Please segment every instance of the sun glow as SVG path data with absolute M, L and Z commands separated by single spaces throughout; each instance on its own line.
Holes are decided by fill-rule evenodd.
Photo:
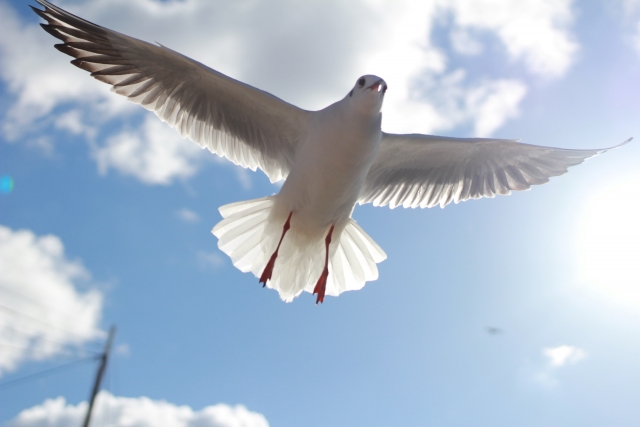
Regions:
M 622 184 L 601 190 L 592 200 L 581 225 L 580 267 L 581 279 L 594 283 L 609 294 L 636 304 L 640 304 L 640 176 L 626 181 Z

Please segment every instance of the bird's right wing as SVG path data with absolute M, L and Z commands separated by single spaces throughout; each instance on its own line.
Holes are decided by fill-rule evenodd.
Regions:
M 160 118 L 179 131 L 183 137 L 188 137 L 203 147 L 240 165 L 255 170 L 260 167 L 273 182 L 286 178 L 291 168 L 298 143 L 305 133 L 310 113 L 287 103 L 270 94 L 230 78 L 202 64 L 165 47 L 150 44 L 83 20 L 44 0 L 37 0 L 45 9 L 31 8 L 48 23 L 41 25 L 46 31 L 65 43 L 54 45 L 58 50 L 75 58 L 71 63 L 91 73 L 92 77 L 111 85 L 113 91 L 152 111 Z
M 530 186 L 548 182 L 549 178 L 567 173 L 567 168 L 581 163 L 589 158 L 609 149 L 574 150 L 523 144 L 513 140 L 473 138 L 456 138 L 417 134 L 401 135 L 383 133 L 381 148 L 368 174 L 359 199 L 360 204 L 372 202 L 375 206 L 431 207 L 439 204 L 442 208 L 452 201 L 456 203 L 473 198 L 492 197 L 496 194 L 508 195 L 513 190 L 527 190 Z

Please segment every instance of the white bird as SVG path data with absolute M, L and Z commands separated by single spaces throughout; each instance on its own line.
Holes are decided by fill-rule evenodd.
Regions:
M 350 218 L 355 204 L 372 203 L 376 206 L 430 207 L 523 190 L 566 172 L 568 168 L 606 150 L 571 150 L 522 144 L 515 140 L 445 137 L 419 134 L 403 135 L 384 133 L 381 129 L 381 109 L 387 86 L 383 79 L 372 75 L 362 76 L 344 98 L 319 111 L 305 111 L 262 91 L 228 77 L 202 64 L 160 45 L 152 45 L 83 20 L 44 0 L 37 0 L 46 10 L 31 8 L 48 23 L 41 27 L 64 43 L 55 45 L 58 50 L 75 58 L 71 63 L 91 73 L 92 77 L 111 85 L 113 91 L 154 112 L 158 117 L 201 146 L 246 168 L 263 170 L 272 182 L 285 180 L 279 193 L 272 196 L 230 204 L 219 208 L 223 219 L 211 231 L 219 240 L 218 245 L 241 271 L 254 273 L 263 285 L 277 290 L 284 301 L 290 302 L 304 290 L 317 295 L 316 304 L 323 301 L 325 295 L 336 296 L 345 291 L 359 289 L 379 276 L 376 264 L 386 259 L 386 253 Z

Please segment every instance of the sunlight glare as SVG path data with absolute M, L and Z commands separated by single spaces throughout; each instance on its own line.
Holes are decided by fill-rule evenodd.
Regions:
M 603 189 L 592 199 L 581 225 L 580 267 L 581 279 L 594 283 L 608 294 L 640 305 L 640 196 L 640 176 L 626 181 L 622 184 Z

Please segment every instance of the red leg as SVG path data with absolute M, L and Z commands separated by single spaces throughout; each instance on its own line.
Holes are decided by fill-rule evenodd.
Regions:
M 325 265 L 320 277 L 317 282 L 314 288 L 313 294 L 317 294 L 316 306 L 318 303 L 322 303 L 325 295 L 326 287 L 326 282 L 329 274 L 328 269 L 329 246 L 331 242 L 332 233 L 334 228 L 333 224 L 329 231 L 325 240 L 326 251 L 325 256 Z
M 280 246 L 286 233 L 290 228 L 290 220 L 292 215 L 291 211 L 284 225 L 282 234 L 276 249 L 272 255 L 263 272 L 260 278 L 259 283 L 263 283 L 263 287 L 265 287 L 268 280 L 270 280 L 272 275 L 273 270 Z

